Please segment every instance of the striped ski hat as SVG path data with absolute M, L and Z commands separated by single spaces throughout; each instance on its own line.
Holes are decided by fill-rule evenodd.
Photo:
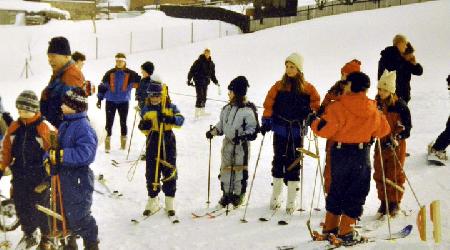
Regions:
M 20 94 L 16 100 L 16 108 L 19 110 L 29 111 L 34 113 L 38 113 L 40 110 L 38 97 L 37 96 L 33 91 L 29 90 L 24 90 L 24 91 L 20 93 Z
M 79 113 L 87 111 L 88 107 L 88 101 L 84 90 L 79 87 L 77 87 L 67 91 L 64 95 L 62 101 L 62 103 Z

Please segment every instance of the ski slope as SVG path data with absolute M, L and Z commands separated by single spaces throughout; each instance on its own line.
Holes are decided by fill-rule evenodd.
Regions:
M 227 217 L 192 219 L 190 213 L 207 206 L 208 142 L 204 136 L 210 124 L 216 124 L 223 102 L 207 100 L 207 111 L 212 114 L 195 121 L 194 116 L 195 90 L 186 85 L 187 72 L 192 63 L 206 47 L 211 49 L 222 94 L 218 93 L 216 86 L 210 85 L 209 98 L 226 100 L 227 85 L 235 76 L 244 75 L 249 79 L 248 99 L 261 107 L 268 89 L 284 73 L 284 59 L 292 52 L 297 51 L 305 57 L 304 70 L 306 79 L 315 85 L 322 97 L 333 83 L 340 78 L 340 69 L 344 63 L 354 58 L 362 61 L 362 70 L 371 77 L 372 83 L 369 96 L 374 97 L 376 90 L 376 76 L 379 51 L 390 45 L 394 34 L 403 33 L 408 37 L 416 50 L 416 58 L 424 68 L 423 76 L 412 78 L 412 99 L 410 103 L 413 123 L 411 137 L 407 142 L 410 155 L 407 159 L 405 170 L 421 203 L 428 204 L 434 200 L 441 200 L 442 232 L 443 242 L 436 246 L 432 240 L 431 223 L 428 218 L 428 242 L 420 242 L 415 222 L 418 206 L 408 186 L 401 207 L 413 210 L 413 216 L 396 219 L 392 224 L 393 232 L 409 224 L 414 224 L 413 233 L 406 239 L 393 242 L 379 241 L 352 249 L 450 249 L 449 217 L 450 199 L 449 166 L 438 168 L 428 167 L 425 159 L 426 145 L 444 129 L 450 109 L 449 94 L 446 89 L 450 58 L 450 1 L 443 0 L 321 18 L 247 34 L 226 37 L 160 50 L 128 55 L 127 66 L 140 72 L 140 65 L 149 59 L 156 65 L 155 71 L 170 87 L 172 100 L 186 117 L 185 125 L 176 131 L 178 156 L 177 160 L 178 174 L 176 201 L 176 211 L 182 223 L 173 226 L 162 211 L 138 225 L 131 224 L 130 220 L 141 215 L 147 200 L 145 184 L 145 163 L 140 160 L 134 170 L 129 163 L 116 167 L 111 166 L 111 160 L 124 161 L 127 153 L 119 150 L 119 124 L 117 119 L 113 131 L 111 154 L 104 154 L 104 111 L 95 107 L 96 97 L 90 98 L 89 116 L 98 133 L 100 142 L 95 163 L 91 165 L 96 175 L 103 174 L 110 188 L 122 192 L 124 198 L 114 199 L 94 193 L 93 213 L 99 225 L 100 249 L 274 249 L 281 245 L 295 245 L 302 249 L 319 249 L 320 244 L 309 243 L 310 238 L 305 223 L 308 217 L 317 162 L 305 159 L 302 206 L 308 211 L 296 214 L 289 226 L 278 226 L 275 220 L 263 224 L 257 219 L 266 211 L 271 192 L 272 135 L 268 133 L 265 139 L 247 214 L 248 224 L 240 223 L 243 209 L 234 212 Z M 2 58 L 0 62 L 0 92 L 5 107 L 16 117 L 15 98 L 24 89 L 31 89 L 40 93 L 50 78 L 50 68 L 46 60 L 46 43 L 52 35 L 60 34 L 82 41 L 77 34 L 85 31 L 90 23 L 82 22 L 52 21 L 43 32 L 42 27 L 0 27 Z M 21 68 L 15 62 L 27 54 L 24 40 L 40 31 L 43 35 L 38 38 L 42 52 L 33 59 L 33 76 L 29 79 L 19 78 Z M 221 138 L 214 138 L 212 142 L 211 187 L 211 207 L 216 204 L 221 195 L 217 176 L 219 171 Z M 113 56 L 95 61 L 90 54 L 83 70 L 87 79 L 97 84 L 105 72 L 115 64 Z M 379 204 L 376 193 L 374 181 L 366 201 L 363 218 L 375 214 Z M 137 159 L 145 143 L 145 137 L 135 129 L 129 159 Z M 103 21 L 102 32 L 119 35 L 127 27 L 134 27 L 133 19 L 121 19 L 120 29 Z M 262 136 L 252 143 L 249 168 L 250 184 Z M 319 204 L 320 210 L 312 213 L 312 226 L 317 229 L 324 216 L 323 194 Z M 15 245 L 22 235 L 19 229 L 6 235 Z M 389 232 L 386 225 L 368 236 L 381 236 Z M 133 122 L 134 110 L 130 108 L 128 123 L 130 133 Z M 1 180 L 3 194 L 7 192 L 8 176 Z M 189 20 L 164 17 L 167 22 L 191 22 Z M 77 49 L 83 51 L 82 42 L 77 42 Z M 322 155 L 325 141 L 319 140 Z M 104 191 L 103 187 L 97 183 L 96 189 Z M 316 191 L 314 207 L 318 204 Z M 71 29 L 63 29 L 64 25 L 69 25 Z M 113 39 L 111 44 L 120 42 Z M 161 192 L 161 205 L 164 197 Z

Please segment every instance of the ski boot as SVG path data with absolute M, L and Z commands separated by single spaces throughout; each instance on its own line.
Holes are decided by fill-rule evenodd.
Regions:
M 33 247 L 34 246 L 38 245 L 37 235 L 37 231 L 31 234 L 27 233 L 26 232 L 19 242 L 17 247 L 15 248 L 18 249 L 29 249 Z
M 381 219 L 385 214 L 386 216 L 386 203 L 385 201 L 381 201 L 380 206 L 377 211 L 376 215 L 376 219 Z
M 400 208 L 399 203 L 395 202 L 389 202 L 389 216 L 392 217 L 396 217 L 398 214 L 400 210 Z
M 272 210 L 276 210 L 281 207 L 281 200 L 280 195 L 283 189 L 283 187 L 284 183 L 282 178 L 273 178 L 273 184 L 272 182 L 273 189 L 272 196 L 270 202 L 270 209 Z
M 231 204 L 231 200 L 229 196 L 230 195 L 228 195 L 224 193 L 223 195 L 216 206 L 216 210 L 217 209 L 225 208 L 230 202 Z
M 231 194 L 230 201 L 231 199 L 230 203 L 234 206 L 235 209 L 239 207 L 241 205 L 242 205 L 243 200 L 242 202 L 241 197 L 240 195 L 233 194 L 232 196 Z
M 86 242 L 84 239 L 83 241 L 84 245 L 84 249 L 87 250 L 97 250 L 99 249 L 98 244 L 99 246 L 99 242 L 98 240 L 93 242 Z
M 368 238 L 359 234 L 357 230 L 352 230 L 352 231 L 344 235 L 343 235 L 336 237 L 335 235 L 331 235 L 330 240 L 330 244 L 337 246 L 337 247 L 342 246 L 348 247 L 349 246 L 353 246 L 361 243 L 365 243 L 368 242 Z
M 120 139 L 121 145 L 120 149 L 123 150 L 127 149 L 126 148 L 127 138 L 127 136 L 121 136 Z
M 47 236 L 43 236 L 45 235 L 41 236 L 41 239 L 36 249 L 37 250 L 51 250 L 55 249 L 55 247 L 51 239 Z
M 108 135 L 105 139 L 105 152 L 108 153 L 110 152 L 111 146 L 110 141 L 111 143 L 111 137 L 109 136 Z
M 289 181 L 288 184 L 288 190 L 286 206 L 286 212 L 288 215 L 292 215 L 297 209 L 296 199 L 298 190 L 299 190 L 299 181 Z
M 175 215 L 174 204 L 174 197 L 172 197 L 166 196 L 165 199 L 165 210 L 169 216 L 173 216 Z
M 143 214 L 144 216 L 148 216 L 152 215 L 160 210 L 159 199 L 157 196 L 153 198 L 149 197 L 149 198 L 144 211 Z

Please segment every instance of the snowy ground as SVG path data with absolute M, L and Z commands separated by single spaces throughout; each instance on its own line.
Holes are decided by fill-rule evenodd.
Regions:
M 297 214 L 289 226 L 278 226 L 275 221 L 263 224 L 256 220 L 266 210 L 271 192 L 271 178 L 270 173 L 272 153 L 271 134 L 267 134 L 247 215 L 248 223 L 243 225 L 240 221 L 244 210 L 237 211 L 227 217 L 223 216 L 215 219 L 191 219 L 191 212 L 205 207 L 207 196 L 208 142 L 204 137 L 205 131 L 217 121 L 222 102 L 208 101 L 206 109 L 213 114 L 195 122 L 193 116 L 194 98 L 176 93 L 194 95 L 194 89 L 186 86 L 187 73 L 191 64 L 206 46 L 211 50 L 222 92 L 220 97 L 215 86 L 210 86 L 209 97 L 226 100 L 226 86 L 236 76 L 242 74 L 248 78 L 251 86 L 248 93 L 249 99 L 261 107 L 268 88 L 284 74 L 284 58 L 294 50 L 304 55 L 306 79 L 315 85 L 321 95 L 338 79 L 341 66 L 355 57 L 362 61 L 362 70 L 372 78 L 371 98 L 375 94 L 377 63 L 380 51 L 390 44 L 395 33 L 405 33 L 416 49 L 417 60 L 424 66 L 424 76 L 412 78 L 412 100 L 410 104 L 414 126 L 407 146 L 412 157 L 407 158 L 405 170 L 421 203 L 428 204 L 433 200 L 441 200 L 443 244 L 435 246 L 431 239 L 427 243 L 420 242 L 416 228 L 408 239 L 393 242 L 379 241 L 355 249 L 450 249 L 449 218 L 450 196 L 449 167 L 435 168 L 428 167 L 425 160 L 425 148 L 443 129 L 449 113 L 449 99 L 445 79 L 449 73 L 448 64 L 450 60 L 450 1 L 443 0 L 405 6 L 326 17 L 249 34 L 226 37 L 162 50 L 129 55 L 127 63 L 130 68 L 137 70 L 144 61 L 151 60 L 156 64 L 156 71 L 170 87 L 172 98 L 186 118 L 185 126 L 175 132 L 177 136 L 179 180 L 176 201 L 181 224 L 171 225 L 161 212 L 137 226 L 131 223 L 129 219 L 140 216 L 147 201 L 144 174 L 145 163 L 139 162 L 132 181 L 127 181 L 131 164 L 126 164 L 117 168 L 110 165 L 111 158 L 120 161 L 125 159 L 127 153 L 119 150 L 118 120 L 115 126 L 113 140 L 113 151 L 109 154 L 104 154 L 103 143 L 99 145 L 96 161 L 92 166 L 96 174 L 104 174 L 111 189 L 118 190 L 124 194 L 123 199 L 112 199 L 94 193 L 93 213 L 98 222 L 102 249 L 274 249 L 279 245 L 296 244 L 301 249 L 316 249 L 320 246 L 307 242 L 309 238 L 305 224 L 309 213 Z M 48 24 L 45 31 L 39 27 L 0 27 L 0 35 L 2 39 L 0 67 L 1 71 L 0 87 L 4 106 L 17 117 L 14 106 L 16 96 L 24 89 L 32 89 L 40 93 L 48 81 L 51 71 L 45 60 L 46 45 L 38 42 L 40 50 L 33 60 L 33 77 L 27 80 L 18 77 L 22 68 L 13 63 L 19 54 L 21 61 L 27 53 L 26 47 L 14 45 L 23 43 L 31 33 L 42 32 L 43 40 L 48 41 L 48 34 L 65 34 L 76 40 L 89 26 L 84 22 L 72 23 L 62 21 Z M 114 65 L 112 56 L 104 59 L 87 61 L 84 71 L 86 78 L 97 84 L 106 70 Z M 212 166 L 211 201 L 214 206 L 220 196 L 219 183 L 216 177 L 219 169 L 221 139 L 216 137 L 213 141 Z M 316 163 L 308 158 L 305 164 L 303 202 L 303 207 L 309 211 Z M 95 108 L 95 98 L 91 98 L 89 114 L 101 142 L 104 138 L 104 112 Z M 373 181 L 372 188 L 366 202 L 364 218 L 375 213 L 379 204 Z M 130 158 L 136 160 L 144 143 L 144 136 L 135 130 Z M 410 190 L 406 188 L 403 207 L 417 213 L 417 204 Z M 261 136 L 252 145 L 252 155 L 249 166 L 251 177 L 254 172 L 256 158 Z M 324 200 L 319 205 L 322 211 L 313 213 L 312 226 L 318 228 L 324 216 Z M 415 224 L 415 215 L 393 221 L 393 228 L 397 229 L 407 224 Z M 113 34 L 120 33 L 119 29 L 105 22 L 102 26 L 103 31 Z M 20 229 L 6 235 L 15 245 L 21 236 Z M 123 26 L 134 27 L 134 19 L 121 19 Z M 387 233 L 386 226 L 368 235 L 383 235 Z M 130 110 L 128 122 L 131 131 L 134 111 Z M 3 194 L 9 181 L 6 176 L 2 181 Z M 432 223 L 428 220 L 428 235 L 430 239 Z M 66 23 L 71 29 L 60 30 Z M 324 141 L 320 140 L 320 148 L 324 147 Z M 121 41 L 111 40 L 112 45 Z M 76 49 L 83 49 L 81 42 Z M 98 184 L 95 189 L 103 190 Z

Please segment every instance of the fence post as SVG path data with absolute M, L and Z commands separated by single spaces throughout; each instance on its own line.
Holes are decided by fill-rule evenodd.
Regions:
M 195 42 L 194 41 L 194 25 L 192 21 L 191 23 L 191 43 Z
M 129 49 L 130 47 L 129 51 L 131 51 L 128 53 L 132 54 L 132 50 L 133 36 L 132 34 L 134 33 L 130 32 L 130 42 Z
M 97 60 L 98 58 L 98 38 L 96 35 L 96 42 L 95 47 L 96 45 L 96 51 L 95 49 L 96 53 L 95 51 L 96 57 Z
M 163 29 L 165 28 L 161 27 L 161 49 L 164 49 L 164 45 L 163 44 L 164 39 L 163 36 L 164 38 L 164 33 Z

